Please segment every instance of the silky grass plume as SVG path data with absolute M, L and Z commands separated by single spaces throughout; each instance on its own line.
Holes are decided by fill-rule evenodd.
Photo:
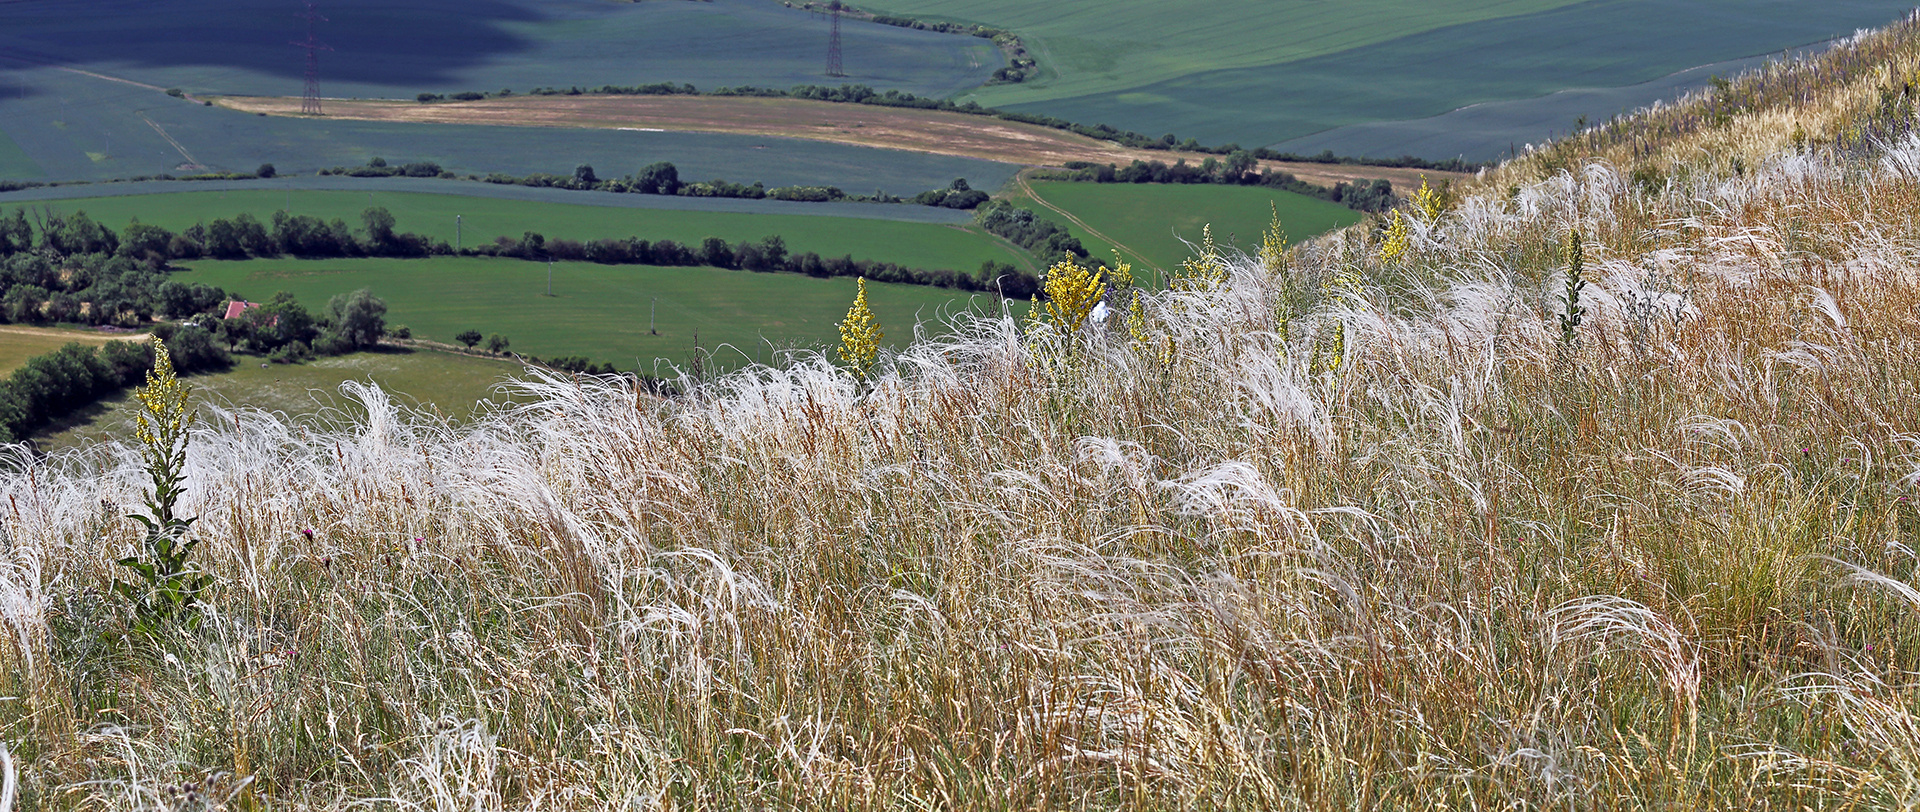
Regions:
M 877 360 L 880 345 L 884 337 L 884 332 L 868 305 L 864 277 L 858 280 L 858 291 L 845 319 L 837 325 L 842 340 L 837 353 L 839 358 L 851 368 L 857 378 L 866 379 Z

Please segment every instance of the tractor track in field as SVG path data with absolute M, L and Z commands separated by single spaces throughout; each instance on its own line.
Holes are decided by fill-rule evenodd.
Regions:
M 1117 250 L 1133 256 L 1144 267 L 1157 269 L 1156 265 L 1147 259 L 1138 251 L 1105 234 L 1066 210 L 1044 199 L 1032 187 L 1028 181 L 1027 172 L 1023 171 L 1015 176 L 1014 182 L 1020 192 L 1040 205 L 1064 218 L 1087 234 L 1108 243 Z

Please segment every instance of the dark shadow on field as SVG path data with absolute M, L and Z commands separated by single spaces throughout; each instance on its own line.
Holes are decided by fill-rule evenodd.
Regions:
M 980 84 L 1002 63 L 987 40 L 867 23 L 849 25 L 844 32 L 847 78 L 830 80 L 823 75 L 827 30 L 820 17 L 768 0 L 709 0 L 705 2 L 608 2 L 604 0 L 318 0 L 318 11 L 329 19 L 315 26 L 315 37 L 333 49 L 318 54 L 322 96 L 412 98 L 417 94 L 627 85 L 657 82 L 778 87 L 807 83 L 861 83 L 940 97 Z M 163 88 L 175 86 L 191 94 L 300 95 L 306 60 L 294 41 L 305 41 L 307 28 L 300 0 L 198 0 L 139 4 L 118 0 L 86 5 L 82 15 L 71 0 L 0 0 L 0 98 L 9 90 L 6 75 L 52 64 L 74 66 Z
M 305 64 L 290 42 L 306 38 L 303 4 L 286 0 L 247 0 L 138 3 L 116 0 L 86 4 L 83 12 L 70 0 L 18 0 L 0 3 L 0 73 L 38 63 L 93 63 L 106 61 L 138 69 L 216 65 L 300 80 Z M 453 75 L 464 67 L 529 48 L 528 40 L 503 28 L 503 24 L 534 22 L 547 17 L 536 4 L 503 0 L 410 0 L 403 4 L 373 0 L 321 0 L 317 10 L 329 20 L 315 25 L 316 37 L 340 54 L 355 54 L 360 58 L 338 58 L 322 52 L 328 78 L 347 81 L 432 83 Z

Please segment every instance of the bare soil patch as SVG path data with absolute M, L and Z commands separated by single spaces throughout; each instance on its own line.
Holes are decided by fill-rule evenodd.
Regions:
M 529 96 L 427 104 L 389 100 L 325 100 L 326 115 L 331 118 L 424 123 L 508 126 L 689 131 L 785 137 L 965 157 L 1034 166 L 1059 166 L 1074 160 L 1125 165 L 1135 160 L 1200 163 L 1211 154 L 1141 150 L 1045 127 L 959 113 L 790 99 L 675 96 Z M 1464 177 L 1459 173 L 1381 167 L 1282 162 L 1262 162 L 1321 186 L 1384 177 L 1401 189 L 1417 186 L 1422 175 L 1437 180 Z M 301 99 L 290 97 L 222 97 L 216 103 L 240 111 L 289 116 L 299 115 Z

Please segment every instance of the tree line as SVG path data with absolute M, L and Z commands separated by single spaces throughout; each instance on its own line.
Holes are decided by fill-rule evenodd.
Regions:
M 801 185 L 767 188 L 763 183 L 741 184 L 722 179 L 692 182 L 683 181 L 676 165 L 663 161 L 649 164 L 634 174 L 603 179 L 590 164 L 577 165 L 570 175 L 549 173 L 468 175 L 467 179 L 496 184 L 571 190 L 715 198 L 764 199 L 798 202 L 845 202 L 912 203 L 970 210 L 988 196 L 968 188 L 963 178 L 954 181 L 954 185 L 924 192 L 912 198 L 902 198 L 880 190 L 871 195 L 850 194 L 835 186 Z M 436 177 L 455 180 L 461 176 L 443 170 L 438 164 L 428 161 L 391 165 L 377 156 L 364 166 L 323 168 L 318 174 L 360 177 Z
M 1078 161 L 1066 162 L 1066 171 L 1041 171 L 1034 176 L 1040 179 L 1101 183 L 1213 184 L 1258 186 L 1282 190 L 1343 204 L 1362 212 L 1385 212 L 1400 202 L 1386 179 L 1352 183 L 1341 182 L 1329 187 L 1306 182 L 1289 173 L 1275 169 L 1252 171 L 1256 165 L 1254 153 L 1240 150 L 1223 161 L 1210 157 L 1197 166 L 1182 160 L 1170 165 L 1160 161 L 1135 161 L 1126 166 Z
M 231 298 L 218 288 L 167 280 L 164 271 L 173 260 L 274 258 L 289 255 L 300 258 L 491 256 L 537 261 L 583 261 L 614 265 L 705 266 L 739 270 L 797 273 L 818 277 L 863 276 L 878 282 L 918 284 L 1029 299 L 1040 283 L 1032 273 L 995 267 L 974 271 L 914 268 L 895 263 L 789 251 L 781 235 L 734 242 L 711 236 L 695 246 L 668 239 L 606 238 L 583 241 L 547 238 L 535 231 L 456 249 L 443 240 L 396 230 L 396 220 L 386 208 L 375 206 L 362 211 L 358 230 L 338 218 L 329 220 L 279 211 L 266 223 L 247 213 L 195 224 L 177 233 L 156 225 L 134 223 L 119 235 L 80 212 L 70 217 L 43 211 L 47 229 L 37 235 L 21 210 L 0 221 L 0 259 L 39 270 L 34 279 L 51 282 L 59 276 L 52 252 L 29 250 L 9 257 L 16 225 L 25 230 L 24 245 L 65 246 L 74 250 L 58 251 L 59 262 L 84 267 L 106 263 L 120 270 L 140 269 L 144 287 L 99 307 L 82 308 L 83 299 L 31 289 L 0 294 L 0 311 L 8 311 L 17 297 L 22 320 L 73 321 L 75 315 L 117 313 L 118 322 L 95 320 L 88 323 L 143 324 L 156 313 L 178 319 L 215 310 Z M 295 360 L 310 352 L 325 355 L 344 345 L 336 337 L 275 329 L 256 335 L 235 335 L 230 345 L 269 354 L 299 343 L 288 351 Z M 292 316 L 286 324 L 324 323 L 331 313 L 309 319 Z M 245 319 L 278 317 L 282 311 L 267 311 L 257 317 L 249 310 Z M 1038 242 L 1047 254 L 1058 253 L 1044 235 Z M 973 190 L 949 188 L 944 194 L 965 194 Z
M 976 221 L 988 232 L 1004 238 L 1038 256 L 1052 258 L 1068 255 L 1082 259 L 1088 257 L 1088 253 L 1080 241 L 1071 235 L 1066 228 L 1028 208 L 1017 207 L 1003 200 L 991 200 L 976 211 Z
M 1008 264 L 988 262 L 973 273 L 950 269 L 920 269 L 883 261 L 855 259 L 850 255 L 826 258 L 813 251 L 790 252 L 782 235 L 769 235 L 757 241 L 744 240 L 732 243 L 718 236 L 709 236 L 696 246 L 668 239 L 606 238 L 585 241 L 550 239 L 537 232 L 527 232 L 518 238 L 500 236 L 495 241 L 459 251 L 460 255 L 509 257 L 533 261 L 580 261 L 611 265 L 704 266 L 746 271 L 795 273 L 821 278 L 844 276 L 864 277 L 874 281 L 925 285 L 975 292 L 997 292 L 1012 298 L 1031 298 L 1040 288 L 1039 277 Z

